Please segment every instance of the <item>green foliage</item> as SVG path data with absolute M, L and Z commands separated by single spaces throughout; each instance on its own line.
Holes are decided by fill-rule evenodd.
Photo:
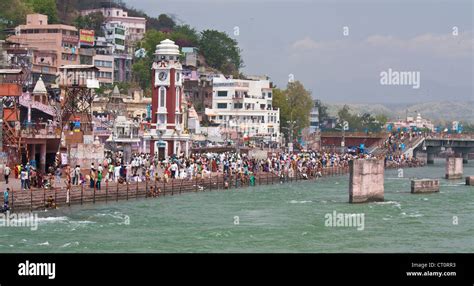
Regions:
M 128 82 L 114 82 L 113 86 L 117 86 L 121 94 L 128 94 L 128 90 L 131 88 L 137 87 L 137 85 L 136 83 Z
M 351 114 L 350 109 L 346 104 L 344 107 L 338 111 L 339 124 L 339 128 L 342 128 L 342 122 L 347 121 L 349 125 L 349 131 L 370 132 L 380 132 L 388 119 L 385 115 L 378 115 L 375 117 L 368 113 L 361 114 Z
M 153 61 L 155 51 L 156 47 L 159 43 L 167 38 L 167 35 L 163 32 L 152 29 L 147 31 L 144 37 L 140 43 L 140 47 L 145 49 L 147 53 L 145 57 L 141 59 L 135 61 L 132 67 L 133 76 L 135 81 L 144 91 L 145 95 L 151 95 L 151 79 L 152 73 L 151 69 Z
M 293 139 L 296 135 L 300 134 L 302 129 L 309 126 L 309 116 L 313 103 L 311 93 L 305 89 L 301 82 L 298 81 L 288 84 L 286 89 L 284 90 L 276 88 L 273 89 L 273 106 L 280 108 L 280 127 L 284 135 L 288 138 L 291 131 L 291 122 L 295 122 L 293 125 Z
M 31 8 L 31 10 L 37 13 L 43 14 L 48 16 L 48 23 L 50 24 L 54 24 L 59 22 L 58 11 L 57 12 L 56 1 L 54 0 L 26 0 L 26 4 Z
M 6 34 L 4 33 L 4 29 L 11 28 L 15 27 L 20 24 L 25 23 L 27 14 L 33 12 L 31 8 L 28 6 L 24 0 L 12 0 L 8 1 L 0 1 L 0 39 L 6 39 Z
M 105 18 L 102 14 L 101 12 L 96 12 L 85 16 L 78 16 L 74 21 L 74 25 L 79 29 L 83 29 L 94 30 L 95 34 L 95 36 L 104 36 L 104 32 L 102 29 L 102 25 L 104 22 Z
M 132 69 L 133 77 L 135 82 L 139 85 L 142 90 L 143 88 L 145 95 L 149 95 L 151 91 L 151 78 L 152 74 L 151 67 L 151 61 L 146 58 L 137 61 L 133 64 Z
M 318 108 L 318 110 L 319 118 L 320 122 L 324 122 L 325 120 L 329 118 L 328 107 L 324 105 L 321 103 Z
M 153 30 L 148 30 L 145 34 L 140 44 L 140 47 L 144 48 L 147 52 L 147 56 L 146 57 L 152 60 L 153 58 L 153 53 L 155 52 L 156 46 L 157 45 L 168 37 L 165 33 L 152 29 Z M 151 69 L 151 64 L 150 67 Z
M 170 37 L 175 43 L 181 47 L 197 47 L 199 44 L 199 34 L 195 29 L 188 25 L 179 25 L 181 26 L 176 26 L 170 36 Z
M 173 30 L 173 29 L 176 25 L 175 21 L 169 16 L 165 14 L 160 14 L 157 19 L 156 26 L 152 27 L 153 28 L 158 30 L 169 31 Z
M 238 73 L 239 69 L 243 66 L 243 62 L 241 58 L 241 51 L 238 47 L 237 41 L 229 37 L 226 33 L 213 30 L 205 30 L 201 32 L 201 38 L 199 44 L 200 53 L 206 58 L 206 61 L 210 66 L 219 70 L 225 74 L 231 74 Z

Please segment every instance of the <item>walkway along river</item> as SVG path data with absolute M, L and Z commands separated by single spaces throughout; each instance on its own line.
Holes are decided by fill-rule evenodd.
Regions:
M 55 205 L 59 207 L 63 206 L 80 205 L 99 202 L 116 202 L 120 200 L 145 199 L 191 192 L 209 191 L 223 189 L 236 189 L 246 187 L 251 187 L 252 183 L 248 180 L 241 180 L 237 174 L 231 175 L 226 179 L 222 174 L 215 174 L 207 178 L 179 179 L 170 179 L 166 182 L 160 181 L 131 182 L 123 184 L 105 182 L 101 190 L 82 185 L 70 187 L 69 195 L 66 187 L 49 189 L 11 190 L 10 195 L 11 200 L 10 205 L 11 212 L 44 210 L 49 201 L 54 200 Z M 318 178 L 318 174 L 311 174 L 307 177 L 306 174 L 297 173 L 293 176 L 289 176 L 279 177 L 275 172 L 262 172 L 255 175 L 255 181 L 254 186 L 263 185 L 269 185 Z M 325 177 L 346 174 L 349 172 L 349 166 L 342 167 L 331 167 L 323 168 L 320 176 Z

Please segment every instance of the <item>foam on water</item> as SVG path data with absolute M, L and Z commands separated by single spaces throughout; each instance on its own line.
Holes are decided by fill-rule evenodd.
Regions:
M 64 248 L 71 246 L 79 246 L 79 242 L 77 241 L 73 242 L 66 243 L 59 247 Z
M 61 216 L 59 217 L 38 217 L 37 221 L 40 222 L 48 223 L 49 222 L 55 222 L 68 221 L 69 219 L 69 218 L 65 216 Z
M 446 231 L 446 224 L 450 225 L 454 210 L 462 210 L 462 222 L 474 221 L 474 204 L 471 190 L 455 181 L 444 180 L 444 163 L 439 162 L 432 167 L 406 169 L 407 177 L 435 177 L 440 178 L 442 192 L 428 195 L 411 195 L 409 179 L 390 179 L 385 181 L 385 202 L 362 204 L 348 204 L 347 176 L 326 177 L 322 180 L 270 186 L 255 186 L 252 192 L 236 190 L 183 194 L 172 199 L 158 198 L 151 200 L 142 199 L 125 202 L 79 206 L 40 213 L 44 222 L 36 232 L 28 232 L 23 228 L 0 228 L 1 252 L 8 252 L 159 252 L 328 252 L 474 252 L 472 241 L 473 224 L 461 223 L 456 226 L 456 231 Z M 363 232 L 355 232 L 353 228 L 329 228 L 325 226 L 324 215 L 334 212 L 348 214 L 365 213 L 366 227 Z M 464 173 L 474 173 L 474 162 L 464 166 Z M 134 222 L 126 226 L 119 226 L 127 215 Z M 234 216 L 240 216 L 240 225 L 234 225 Z M 35 245 L 47 241 L 49 245 Z M 385 175 L 394 176 L 395 172 Z

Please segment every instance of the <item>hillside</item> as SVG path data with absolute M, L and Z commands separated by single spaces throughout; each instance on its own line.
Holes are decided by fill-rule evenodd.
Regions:
M 351 111 L 355 113 L 361 113 L 382 114 L 386 115 L 391 119 L 403 118 L 406 116 L 407 110 L 409 115 L 414 115 L 419 112 L 424 118 L 428 118 L 437 123 L 442 123 L 457 120 L 469 123 L 474 124 L 474 101 L 466 102 L 452 102 L 444 101 L 442 102 L 431 102 L 412 104 L 361 104 L 343 103 L 327 104 L 329 114 L 335 116 L 340 109 L 346 104 L 350 107 Z

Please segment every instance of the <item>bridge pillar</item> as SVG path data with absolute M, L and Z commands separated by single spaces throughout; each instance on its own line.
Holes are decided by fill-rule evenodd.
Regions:
M 362 203 L 374 201 L 384 201 L 384 160 L 372 159 L 358 159 L 350 162 L 349 203 Z
M 440 188 L 439 181 L 439 179 L 414 179 L 412 180 L 411 181 L 411 192 L 412 194 L 425 193 L 439 192 Z
M 463 159 L 462 158 L 454 157 L 447 157 L 446 160 L 446 179 L 461 179 L 463 175 L 463 162 L 462 164 Z
M 435 153 L 429 152 L 427 154 L 427 164 L 434 164 Z

